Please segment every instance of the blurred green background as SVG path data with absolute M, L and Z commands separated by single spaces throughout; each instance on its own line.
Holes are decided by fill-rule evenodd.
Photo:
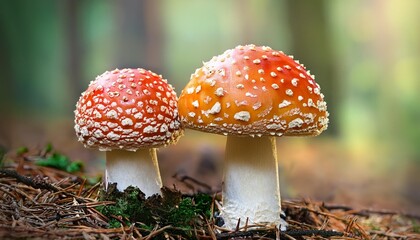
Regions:
M 24 144 L 39 145 L 51 141 L 75 157 L 89 158 L 82 146 L 76 142 L 72 127 L 74 105 L 90 81 L 106 70 L 127 67 L 143 67 L 163 75 L 179 92 L 189 80 L 190 74 L 213 56 L 237 45 L 250 43 L 269 46 L 295 56 L 314 74 L 326 97 L 330 114 L 330 128 L 318 138 L 282 138 L 278 142 L 286 195 L 293 197 L 303 196 L 346 202 L 359 201 L 363 205 L 398 208 L 420 211 L 420 96 L 418 92 L 420 88 L 420 0 L 356 0 L 352 1 L 254 0 L 214 1 L 162 0 L 132 1 L 88 0 L 84 1 L 68 0 L 58 1 L 6 0 L 0 2 L 0 112 L 1 116 L 0 145 L 11 148 Z M 184 142 L 196 136 L 204 141 L 209 138 L 187 133 Z

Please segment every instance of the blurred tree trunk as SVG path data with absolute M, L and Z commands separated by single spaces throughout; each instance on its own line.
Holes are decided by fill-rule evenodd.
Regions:
M 81 56 L 83 35 L 82 37 L 81 35 L 79 19 L 80 21 L 80 1 L 67 0 L 64 6 L 65 15 L 66 33 L 66 40 L 68 44 L 67 51 L 67 76 L 68 85 L 71 90 L 70 99 L 78 99 L 79 95 L 87 88 L 82 80 L 82 73 L 83 59 Z
M 146 58 L 148 62 L 143 64 L 155 70 L 158 74 L 162 74 L 164 70 L 163 54 L 164 46 L 164 39 L 162 25 L 163 25 L 162 20 L 161 6 L 160 5 L 161 1 L 152 0 L 148 0 L 143 4 L 145 5 L 143 9 L 144 12 L 143 19 L 145 22 L 145 35 L 144 33 L 145 41 L 145 48 Z
M 126 44 L 117 47 L 122 50 L 118 54 L 118 63 L 123 65 L 120 67 L 140 67 L 149 69 L 159 74 L 163 71 L 162 51 L 163 49 L 162 24 L 160 2 L 155 0 L 135 1 L 124 0 L 116 3 L 118 7 L 117 16 L 119 36 L 115 36 L 121 39 L 121 42 Z
M 338 127 L 335 121 L 337 112 L 337 107 L 340 106 L 339 99 L 340 88 L 339 83 L 336 79 L 335 68 L 335 60 L 332 51 L 329 35 L 326 16 L 326 1 L 287 0 L 286 4 L 288 15 L 291 37 L 292 54 L 305 65 L 310 70 L 312 74 L 316 75 L 316 82 L 320 84 L 323 93 L 324 93 L 330 115 L 330 124 L 327 133 L 337 135 L 338 133 Z

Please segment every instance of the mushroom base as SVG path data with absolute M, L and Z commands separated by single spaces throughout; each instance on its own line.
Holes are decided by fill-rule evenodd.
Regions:
M 120 192 L 130 186 L 137 186 L 147 197 L 156 194 L 160 194 L 160 188 L 162 187 L 162 183 L 157 158 L 156 148 L 151 148 L 149 149 L 138 149 L 136 152 L 120 150 L 114 150 L 106 152 L 106 168 L 104 182 L 107 189 L 108 183 L 117 183 L 117 188 Z
M 226 153 L 224 172 L 223 193 L 223 204 L 222 215 L 226 227 L 230 229 L 235 229 L 238 224 L 238 219 L 240 219 L 239 227 L 243 227 L 247 224 L 248 228 L 255 224 L 262 225 L 285 225 L 284 221 L 280 218 L 281 208 L 281 204 L 279 184 L 279 178 L 275 138 L 273 137 L 263 137 L 257 138 L 245 137 L 227 136 Z

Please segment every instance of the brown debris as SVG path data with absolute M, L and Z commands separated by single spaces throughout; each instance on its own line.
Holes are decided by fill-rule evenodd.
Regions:
M 13 161 L 6 162 L 6 167 L 0 170 L 0 239 L 16 239 L 20 238 L 43 239 L 180 239 L 187 239 L 173 233 L 179 230 L 171 226 L 157 226 L 151 230 L 142 229 L 136 224 L 111 229 L 107 228 L 109 219 L 102 215 L 95 207 L 108 204 L 113 204 L 113 202 L 98 201 L 98 194 L 101 184 L 89 185 L 82 177 L 58 170 L 34 165 L 29 155 L 13 157 Z M 420 217 L 386 210 L 358 209 L 347 206 L 312 201 L 304 199 L 283 201 L 282 205 L 287 217 L 288 227 L 287 232 L 279 232 L 277 228 L 269 229 L 256 229 L 249 225 L 238 231 L 229 231 L 217 225 L 219 220 L 215 214 L 220 206 L 220 195 L 215 195 L 211 211 L 213 217 L 209 219 L 203 219 L 203 226 L 193 226 L 196 239 L 278 239 L 281 235 L 281 239 L 420 239 Z M 194 179 L 187 178 L 190 184 L 192 188 L 195 184 Z M 198 183 L 197 188 L 203 187 Z

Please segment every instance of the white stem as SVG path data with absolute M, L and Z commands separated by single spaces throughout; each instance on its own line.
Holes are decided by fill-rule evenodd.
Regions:
M 232 229 L 236 228 L 239 218 L 242 220 L 240 226 L 244 226 L 248 217 L 248 225 L 256 223 L 270 225 L 279 225 L 282 221 L 280 217 L 281 209 L 281 203 L 279 185 L 279 178 L 275 137 L 261 137 L 257 138 L 245 137 L 228 136 L 226 146 L 226 155 L 224 171 L 223 194 L 223 207 L 222 216 L 225 222 L 225 227 Z
M 137 186 L 147 197 L 157 193 L 160 194 L 160 188 L 162 187 L 162 183 L 157 158 L 156 148 L 151 148 L 149 149 L 138 149 L 136 152 L 120 150 L 114 150 L 106 152 L 106 161 L 105 182 L 105 186 L 109 183 L 117 183 L 118 190 L 122 191 L 131 185 L 133 186 Z

